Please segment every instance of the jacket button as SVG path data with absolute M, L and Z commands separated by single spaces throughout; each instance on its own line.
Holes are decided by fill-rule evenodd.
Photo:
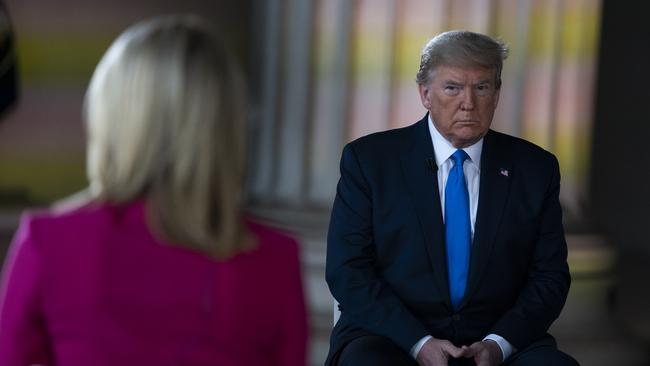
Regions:
M 456 321 L 460 320 L 460 315 L 458 314 L 453 314 L 452 317 L 453 320 Z

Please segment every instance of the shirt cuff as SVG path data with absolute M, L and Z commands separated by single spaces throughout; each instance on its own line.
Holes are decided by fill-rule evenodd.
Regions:
M 503 356 L 502 361 L 504 361 L 513 354 L 516 350 L 506 339 L 498 335 L 494 334 L 488 334 L 482 341 L 489 340 L 495 341 L 500 348 Z
M 429 339 L 434 338 L 430 335 L 427 335 L 421 339 L 411 348 L 410 352 L 411 356 L 415 359 L 417 359 L 417 356 L 423 346 Z

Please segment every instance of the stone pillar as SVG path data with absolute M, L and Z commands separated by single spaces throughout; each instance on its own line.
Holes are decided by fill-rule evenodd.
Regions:
M 331 307 L 332 299 L 325 281 L 325 239 L 330 209 L 338 178 L 338 159 L 347 135 L 350 105 L 351 44 L 353 37 L 354 2 L 346 0 L 319 1 L 313 0 L 261 0 L 256 3 L 253 59 L 259 61 L 253 68 L 251 131 L 249 191 L 251 213 L 275 226 L 293 233 L 300 242 L 304 285 L 311 327 L 309 365 L 323 364 L 328 348 L 328 338 L 332 323 Z

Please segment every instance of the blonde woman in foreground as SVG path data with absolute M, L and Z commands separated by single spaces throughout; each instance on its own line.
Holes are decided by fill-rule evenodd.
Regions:
M 88 135 L 87 168 L 90 183 L 85 202 L 25 213 L 4 264 L 0 296 L 0 366 L 23 366 L 31 364 L 78 366 L 135 365 L 304 365 L 307 329 L 296 242 L 285 235 L 243 217 L 241 207 L 245 124 L 243 87 L 238 70 L 205 23 L 194 17 L 171 16 L 145 21 L 126 30 L 110 47 L 95 71 L 86 96 L 85 113 Z

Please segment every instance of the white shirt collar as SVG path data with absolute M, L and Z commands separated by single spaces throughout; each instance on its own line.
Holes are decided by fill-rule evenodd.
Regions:
M 443 137 L 434 125 L 430 115 L 428 116 L 428 125 L 434 149 L 437 166 L 439 170 L 441 166 L 457 149 L 450 142 Z M 477 167 L 480 171 L 480 165 L 483 142 L 483 138 L 471 145 L 462 149 L 468 154 L 471 160 Z

